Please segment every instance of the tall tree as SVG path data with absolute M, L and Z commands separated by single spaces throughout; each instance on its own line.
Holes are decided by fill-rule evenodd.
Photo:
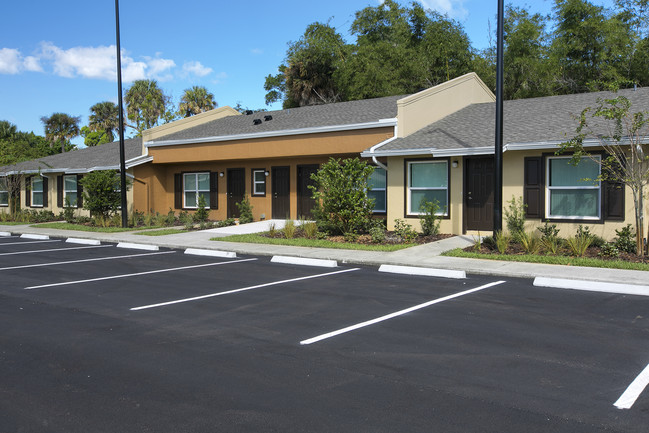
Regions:
M 80 130 L 79 125 L 80 117 L 76 117 L 63 113 L 53 113 L 50 117 L 45 116 L 41 117 L 41 121 L 43 122 L 45 131 L 45 138 L 50 142 L 50 146 L 54 149 L 56 145 L 60 144 L 62 153 L 66 151 L 66 145 L 71 148 L 70 140 L 80 134 Z
M 125 98 L 128 119 L 135 124 L 130 126 L 137 130 L 137 135 L 141 135 L 142 131 L 158 125 L 159 121 L 164 118 L 167 111 L 167 106 L 170 100 L 169 96 L 166 96 L 158 85 L 156 80 L 136 80 L 126 93 Z
M 214 95 L 203 86 L 194 86 L 190 88 L 185 89 L 180 101 L 178 110 L 181 117 L 187 117 L 214 109 L 219 105 L 214 100 Z
M 109 143 L 110 142 L 114 141 L 114 133 L 119 127 L 119 108 L 115 103 L 108 101 L 97 103 L 90 107 L 91 114 L 89 117 L 89 129 L 93 132 L 100 132 L 105 133 Z
M 0 165 L 9 165 L 50 155 L 57 152 L 58 148 L 52 149 L 46 139 L 31 132 L 27 133 L 26 132 L 18 131 L 16 126 L 7 121 L 0 121 Z
M 265 102 L 270 103 L 283 99 L 285 108 L 334 102 L 341 100 L 341 91 L 334 80 L 334 74 L 340 63 L 346 56 L 346 45 L 341 35 L 332 27 L 327 24 L 316 22 L 309 25 L 303 35 L 298 41 L 290 43 L 286 59 L 286 64 L 279 67 L 279 74 L 274 76 L 270 75 L 266 78 L 264 87 L 267 92 Z

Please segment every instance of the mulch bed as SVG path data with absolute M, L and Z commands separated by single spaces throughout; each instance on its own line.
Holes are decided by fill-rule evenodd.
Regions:
M 354 243 L 368 245 L 391 245 L 404 244 L 401 238 L 391 231 L 387 231 L 385 242 L 377 243 L 373 242 L 371 236 L 368 234 L 359 235 Z M 423 244 L 433 242 L 454 236 L 450 234 L 439 234 L 434 236 L 423 236 L 421 235 L 414 239 L 413 243 L 418 244 Z M 323 239 L 333 242 L 344 243 L 351 243 L 341 235 L 339 236 L 328 236 Z M 273 237 L 266 233 L 261 235 L 270 238 L 284 239 L 285 237 L 282 231 L 278 230 Z M 306 237 L 303 231 L 297 228 L 294 238 L 304 238 Z
M 642 257 L 635 254 L 624 252 L 620 252 L 619 257 L 609 257 L 600 255 L 602 249 L 598 247 L 589 247 L 586 251 L 583 257 L 588 258 L 592 258 L 604 260 L 620 260 L 632 263 L 649 263 L 649 257 L 646 256 Z M 505 253 L 507 255 L 527 255 L 527 254 L 520 244 L 510 244 Z M 468 247 L 464 249 L 464 251 L 471 252 L 476 252 L 489 255 L 489 254 L 496 255 L 500 254 L 497 250 L 493 250 L 483 245 L 479 250 L 474 249 L 474 247 Z M 563 251 L 560 250 L 557 256 L 563 256 L 570 257 L 571 255 L 567 250 Z M 537 255 L 543 255 L 546 254 L 542 252 Z

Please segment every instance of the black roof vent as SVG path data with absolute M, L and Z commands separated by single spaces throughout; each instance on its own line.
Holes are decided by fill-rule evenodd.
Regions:
M 272 115 L 265 115 L 264 118 L 265 121 L 269 121 L 273 119 Z
M 246 110 L 245 113 L 246 115 L 250 115 L 254 113 L 253 112 L 252 110 Z
M 262 123 L 262 120 L 260 119 L 254 119 L 253 122 L 254 125 L 258 125 Z

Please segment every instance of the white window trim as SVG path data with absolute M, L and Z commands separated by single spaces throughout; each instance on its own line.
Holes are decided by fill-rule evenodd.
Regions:
M 449 199 L 449 189 L 448 160 L 425 160 L 421 161 L 408 161 L 407 166 L 407 193 L 406 214 L 416 216 L 424 214 L 418 211 L 414 212 L 411 212 L 411 191 L 446 191 L 446 204 L 445 208 L 440 202 L 440 207 L 442 207 L 441 212 L 437 213 L 438 216 L 448 216 L 448 207 L 450 206 Z M 447 187 L 410 187 L 411 179 L 411 168 L 413 164 L 422 164 L 425 163 L 442 164 L 446 165 Z
M 380 167 L 375 167 L 375 170 L 380 169 L 385 171 L 386 186 L 382 188 L 378 188 L 372 187 L 371 190 L 373 192 L 378 191 L 382 191 L 385 197 L 385 207 L 386 208 L 382 209 L 373 208 L 372 213 L 387 213 L 387 171 Z
M 36 193 L 41 193 L 41 202 L 43 203 L 44 201 L 44 194 L 46 193 L 44 190 L 44 181 L 42 176 L 35 176 L 30 179 L 31 188 L 30 189 L 30 207 L 35 208 L 40 208 L 44 207 L 43 204 L 42 204 L 38 205 L 34 204 L 34 193 L 36 192 L 34 188 L 34 181 L 38 178 L 42 179 L 41 180 L 41 190 Z
M 78 180 L 77 175 L 64 175 L 63 178 L 63 207 L 66 207 L 66 199 L 68 195 L 68 193 L 74 192 L 76 195 L 78 192 Z M 74 178 L 76 187 L 75 190 L 67 190 L 66 187 L 66 183 L 65 179 L 69 177 Z M 70 207 L 74 207 L 72 208 L 78 207 L 78 197 L 79 199 L 78 195 L 76 199 L 76 203 L 72 204 L 72 202 Z
M 5 203 L 0 202 L 0 207 L 8 207 L 9 205 L 9 193 L 8 188 L 9 190 L 7 179 L 5 178 L 1 178 L 0 181 L 0 194 L 2 193 L 6 193 L 7 197 L 7 202 Z
M 210 202 L 209 198 L 210 192 L 210 187 L 206 190 L 200 190 L 198 187 L 198 175 L 202 174 L 206 174 L 208 177 L 208 182 L 211 181 L 210 176 L 211 176 L 211 172 L 192 172 L 188 173 L 183 173 L 183 209 L 198 209 L 198 204 L 199 196 L 201 192 L 208 192 L 208 200 L 206 200 L 206 204 L 205 209 L 210 209 Z M 196 190 L 187 190 L 185 186 L 185 177 L 188 175 L 195 175 Z M 196 206 L 187 206 L 186 201 L 186 192 L 192 192 L 196 193 Z
M 254 196 L 262 196 L 266 195 L 266 170 L 264 169 L 256 169 L 252 171 L 253 195 Z M 258 173 L 262 173 L 264 177 L 262 181 L 258 181 L 257 182 L 255 174 Z M 262 192 L 258 192 L 257 189 L 257 185 L 263 185 L 264 191 Z
M 601 181 L 596 181 L 598 186 L 568 186 L 554 187 L 550 186 L 550 161 L 560 159 L 571 159 L 571 156 L 557 156 L 546 158 L 546 169 L 545 202 L 545 218 L 553 220 L 564 220 L 587 221 L 598 221 L 602 219 L 602 196 Z M 587 216 L 570 216 L 550 215 L 550 210 L 551 192 L 556 189 L 557 190 L 597 190 L 598 193 L 597 217 Z M 598 177 L 601 173 L 601 164 L 598 168 L 599 172 Z M 602 158 L 598 156 L 595 158 L 599 159 Z

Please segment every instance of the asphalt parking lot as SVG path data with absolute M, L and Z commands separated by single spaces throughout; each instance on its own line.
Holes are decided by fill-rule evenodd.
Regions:
M 649 394 L 640 383 L 649 360 L 649 297 L 533 287 L 531 280 L 472 276 L 456 279 L 383 273 L 374 268 L 342 265 L 332 268 L 275 263 L 264 257 L 218 257 L 190 255 L 180 250 L 119 248 L 112 244 L 88 245 L 57 239 L 30 239 L 6 236 L 0 239 L 0 431 L 15 432 L 293 432 L 432 432 L 646 432 L 649 421 Z

